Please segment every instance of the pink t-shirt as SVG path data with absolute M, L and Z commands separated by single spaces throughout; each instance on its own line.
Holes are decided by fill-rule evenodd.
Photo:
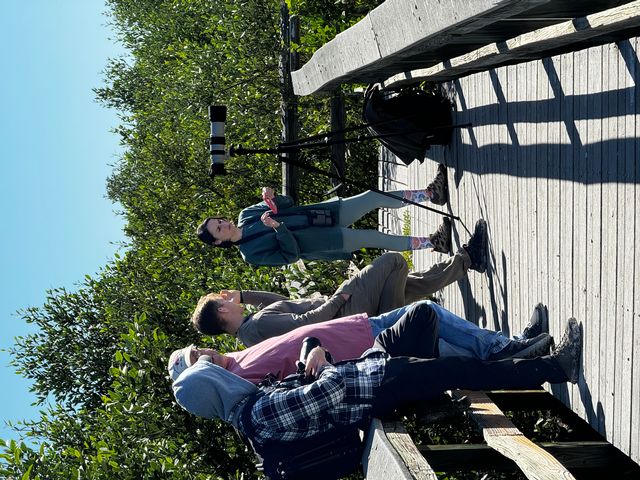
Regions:
M 374 340 L 370 323 L 366 314 L 358 314 L 350 316 L 301 327 L 279 336 L 270 338 L 242 351 L 225 354 L 232 359 L 227 370 L 248 380 L 253 383 L 259 383 L 269 373 L 273 373 L 280 379 L 296 371 L 295 363 L 299 357 L 303 339 L 309 336 L 317 337 L 321 343 L 331 354 L 335 362 L 350 359 L 357 358 L 368 349 L 372 347 Z

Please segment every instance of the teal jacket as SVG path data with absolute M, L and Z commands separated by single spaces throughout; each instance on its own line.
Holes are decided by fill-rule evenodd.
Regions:
M 278 208 L 278 214 L 272 214 L 272 218 L 281 223 L 277 229 L 266 227 L 259 218 L 270 209 L 264 201 L 244 209 L 240 214 L 237 225 L 243 229 L 243 238 L 238 245 L 241 255 L 246 262 L 256 265 L 276 266 L 290 264 L 300 259 L 307 260 L 338 260 L 351 258 L 351 252 L 343 251 L 342 227 L 339 226 L 339 215 L 341 199 L 337 197 L 315 204 L 296 206 L 290 197 L 277 195 L 273 200 Z M 334 226 L 313 226 L 309 224 L 308 211 L 321 209 L 330 211 Z

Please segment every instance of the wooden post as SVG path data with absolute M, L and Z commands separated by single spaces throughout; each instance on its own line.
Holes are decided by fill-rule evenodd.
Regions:
M 344 96 L 339 88 L 332 93 L 330 107 L 331 119 L 331 131 L 342 131 L 345 127 L 345 111 Z M 339 176 L 344 177 L 345 171 L 345 159 L 346 147 L 344 143 L 339 143 L 331 146 L 332 170 Z M 344 196 L 345 190 L 344 184 L 338 188 L 336 192 L 338 196 Z M 344 140 L 344 133 L 333 137 L 336 140 Z M 332 184 L 334 188 L 340 183 L 337 179 L 331 179 Z
M 293 88 L 291 80 L 291 71 L 297 69 L 299 65 L 298 53 L 291 53 L 291 42 L 299 42 L 299 24 L 297 16 L 289 17 L 288 7 L 285 2 L 281 1 L 280 15 L 281 25 L 281 36 L 282 42 L 280 60 L 281 111 L 282 133 L 281 137 L 283 142 L 289 142 L 298 138 L 298 124 L 297 99 L 293 92 Z M 284 162 L 282 166 L 282 193 L 290 196 L 297 202 L 298 186 L 297 169 Z M 282 154 L 285 159 L 298 160 L 297 152 Z

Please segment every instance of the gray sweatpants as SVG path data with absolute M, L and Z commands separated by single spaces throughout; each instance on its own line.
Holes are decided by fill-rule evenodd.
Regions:
M 335 293 L 351 294 L 350 298 L 340 309 L 334 318 L 365 312 L 370 316 L 375 316 L 424 298 L 434 293 L 444 287 L 463 278 L 469 267 L 471 261 L 465 250 L 461 248 L 454 256 L 449 257 L 443 262 L 434 265 L 427 271 L 409 272 L 407 263 L 401 254 L 394 252 L 385 253 L 359 272 L 356 276 L 342 284 Z

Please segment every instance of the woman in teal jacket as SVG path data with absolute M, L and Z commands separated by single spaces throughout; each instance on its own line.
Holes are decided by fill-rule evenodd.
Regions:
M 446 218 L 435 233 L 427 237 L 416 237 L 385 234 L 376 230 L 360 230 L 347 227 L 372 210 L 379 207 L 398 208 L 404 205 L 403 198 L 415 201 L 429 201 L 439 204 L 446 203 L 446 186 L 438 188 L 437 178 L 427 189 L 389 192 L 398 198 L 393 198 L 371 191 L 344 199 L 336 197 L 321 203 L 296 206 L 290 197 L 278 195 L 270 188 L 263 188 L 264 201 L 244 209 L 239 216 L 237 226 L 222 217 L 209 217 L 198 226 L 197 235 L 204 242 L 214 246 L 225 247 L 237 246 L 244 260 L 250 264 L 276 266 L 294 263 L 299 259 L 308 260 L 330 260 L 349 259 L 352 252 L 364 248 L 378 248 L 395 251 L 413 250 L 427 248 L 447 254 L 451 249 L 451 221 Z

